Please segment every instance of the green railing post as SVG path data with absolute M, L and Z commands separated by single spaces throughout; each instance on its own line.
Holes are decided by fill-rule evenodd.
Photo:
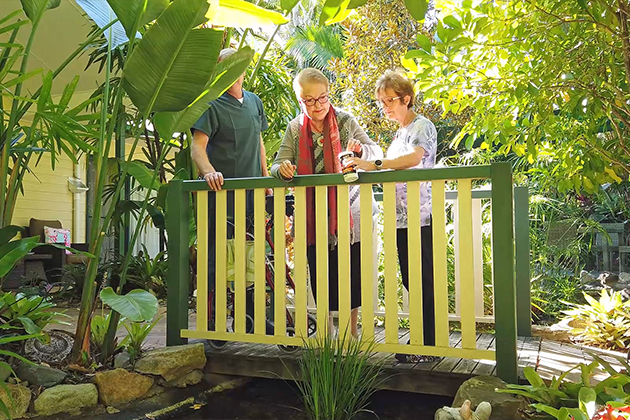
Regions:
M 167 206 L 166 221 L 168 240 L 167 304 L 167 346 L 185 344 L 187 340 L 181 337 L 180 330 L 188 328 L 188 302 L 190 269 L 189 268 L 189 220 L 190 216 L 189 199 L 189 193 L 183 191 L 183 180 L 174 180 L 169 183 L 167 195 Z
M 530 250 L 529 227 L 529 193 L 527 185 L 522 187 L 514 187 L 515 223 L 516 276 L 517 318 L 517 328 L 518 336 L 525 336 L 529 337 L 532 335 L 531 322 L 531 299 L 530 276 Z
M 505 162 L 492 164 L 491 169 L 492 195 L 492 219 L 493 271 L 495 313 L 496 351 L 497 373 L 500 378 L 509 383 L 518 383 L 517 355 L 516 295 L 515 290 L 514 257 L 513 218 L 513 204 L 512 175 L 510 163 Z

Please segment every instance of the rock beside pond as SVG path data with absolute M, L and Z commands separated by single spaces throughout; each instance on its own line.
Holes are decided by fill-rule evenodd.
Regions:
M 620 272 L 619 275 L 619 282 L 628 284 L 629 282 L 630 284 L 630 273 L 624 272 Z
M 52 368 L 48 366 L 43 365 L 24 363 L 23 361 L 16 370 L 17 375 L 22 381 L 27 381 L 31 384 L 48 388 L 52 387 L 59 384 L 67 377 L 67 373 L 57 369 Z
M 128 352 L 124 351 L 120 353 L 119 353 L 114 356 L 114 368 L 126 368 L 131 366 L 130 359 L 130 355 Z
M 117 369 L 109 371 L 99 372 L 95 375 L 95 382 L 98 388 L 100 401 L 107 406 L 114 406 L 127 403 L 142 398 L 154 384 L 154 379 L 146 376 L 120 369 Z
M 450 407 L 444 407 L 436 411 L 434 419 L 437 420 L 489 420 L 492 410 L 491 405 L 487 402 L 481 402 L 477 407 L 475 411 L 472 411 L 471 406 L 471 401 L 466 400 L 461 407 L 456 408 Z
M 31 391 L 27 388 L 23 386 L 10 384 L 5 384 L 6 390 L 2 387 L 0 387 L 0 399 L 5 405 L 11 415 L 11 418 L 16 419 L 24 417 L 28 409 L 31 399 Z M 6 414 L 0 410 L 0 420 L 4 420 L 7 419 Z
M 205 349 L 203 343 L 197 343 L 195 344 L 169 347 L 153 350 L 146 353 L 136 362 L 135 369 L 136 372 L 161 376 L 167 381 L 172 381 L 181 378 L 196 369 L 202 369 L 206 363 Z
M 199 370 L 194 370 L 180 378 L 170 381 L 166 381 L 162 379 L 159 380 L 160 385 L 168 387 L 186 388 L 188 386 L 196 385 L 200 383 L 204 379 L 204 375 L 203 371 Z
M 584 270 L 583 269 L 580 273 L 580 284 L 583 284 L 592 283 L 598 280 L 592 275 L 588 272 Z
M 46 416 L 61 413 L 78 413 L 82 407 L 92 407 L 98 405 L 98 392 L 95 384 L 80 384 L 78 385 L 59 385 L 44 390 L 40 396 L 35 401 L 34 406 L 35 410 L 38 415 Z
M 463 406 L 466 400 L 471 400 L 472 409 L 476 409 L 483 401 L 489 402 L 493 410 L 489 420 L 521 420 L 520 410 L 528 407 L 528 405 L 523 397 L 513 395 L 495 392 L 496 389 L 505 389 L 507 384 L 495 376 L 478 376 L 465 381 L 459 389 L 453 402 L 453 406 L 458 407 Z

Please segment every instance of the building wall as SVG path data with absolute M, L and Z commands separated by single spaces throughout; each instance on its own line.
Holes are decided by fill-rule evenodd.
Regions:
M 78 219 L 79 229 L 75 232 L 74 225 L 74 196 L 68 189 L 68 178 L 74 177 L 74 164 L 67 156 L 62 156 L 56 164 L 54 171 L 51 166 L 49 155 L 45 154 L 38 166 L 32 166 L 34 174 L 26 173 L 24 181 L 24 195 L 19 195 L 16 205 L 12 223 L 16 225 L 27 226 L 31 218 L 50 220 L 60 220 L 64 228 L 70 229 L 73 242 L 84 242 L 86 231 L 86 193 L 79 194 L 78 211 Z M 85 162 L 83 158 L 81 162 L 82 172 L 82 179 L 85 183 Z

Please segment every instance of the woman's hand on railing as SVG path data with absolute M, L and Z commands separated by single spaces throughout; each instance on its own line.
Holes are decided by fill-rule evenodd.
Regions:
M 374 162 L 369 161 L 356 157 L 352 157 L 347 160 L 347 166 L 353 165 L 357 169 L 359 169 L 365 171 L 372 171 L 376 170 L 376 167 Z
M 293 179 L 295 170 L 296 170 L 296 166 L 292 164 L 289 160 L 286 160 L 281 163 L 279 168 L 278 171 L 280 175 L 283 179 L 288 181 Z
M 218 191 L 221 190 L 224 182 L 224 180 L 223 176 L 221 172 L 208 172 L 210 173 L 206 173 L 203 177 L 206 181 L 211 189 L 214 191 Z

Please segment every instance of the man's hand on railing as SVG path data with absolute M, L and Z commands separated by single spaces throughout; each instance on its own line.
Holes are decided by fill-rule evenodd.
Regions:
M 280 175 L 283 179 L 288 181 L 289 180 L 293 179 L 295 170 L 296 170 L 296 166 L 292 164 L 289 160 L 284 160 L 280 165 L 279 170 L 278 170 Z
M 211 189 L 214 191 L 218 191 L 221 190 L 222 186 L 223 186 L 224 180 L 223 176 L 221 172 L 208 172 L 210 173 L 206 173 L 203 177 L 206 181 Z

